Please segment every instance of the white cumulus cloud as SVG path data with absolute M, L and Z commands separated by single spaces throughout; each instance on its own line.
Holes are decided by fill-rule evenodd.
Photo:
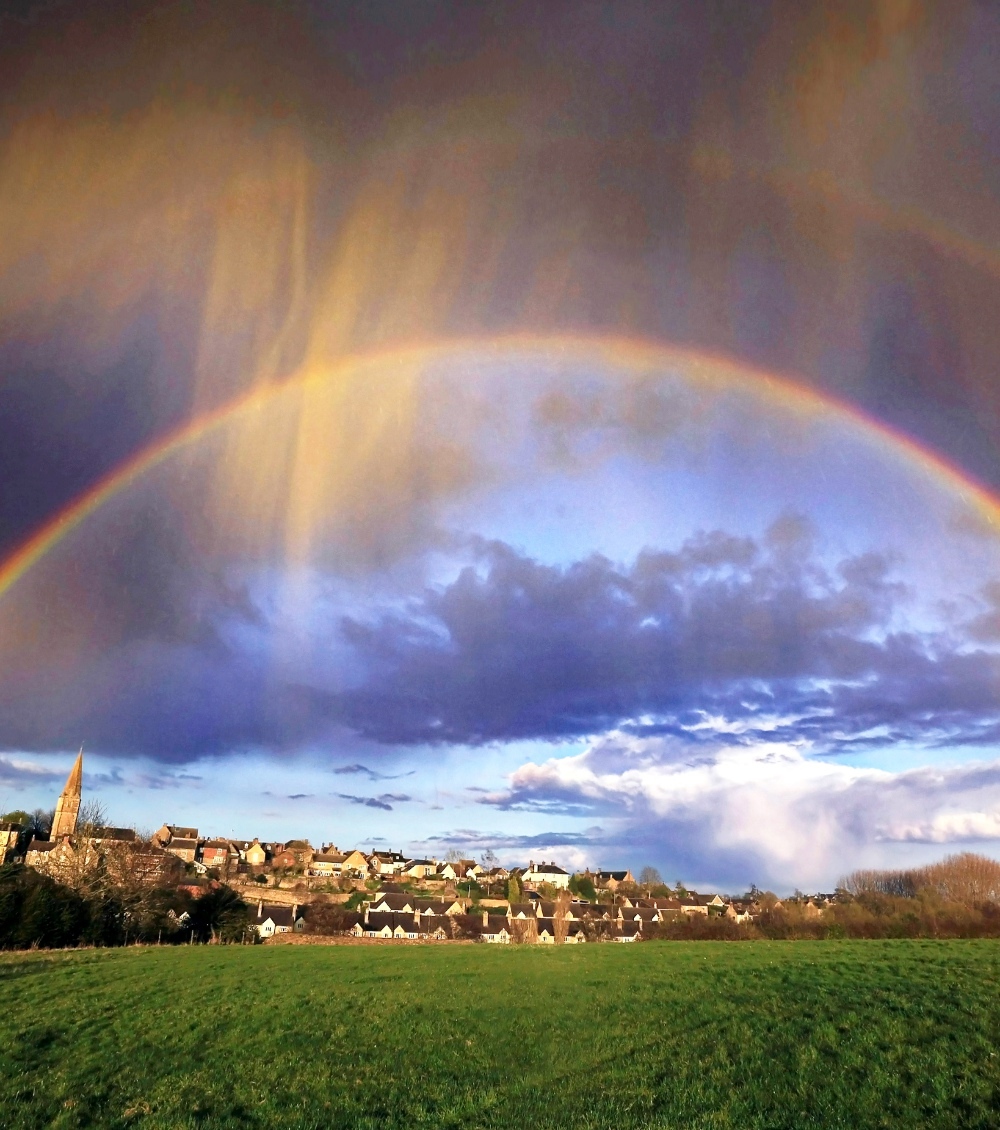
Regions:
M 898 772 L 852 766 L 811 755 L 805 743 L 724 744 L 696 749 L 670 738 L 646 738 L 615 732 L 594 741 L 582 754 L 523 764 L 511 775 L 509 792 L 487 798 L 488 803 L 552 812 L 562 804 L 568 813 L 586 806 L 616 821 L 618 835 L 609 835 L 622 853 L 643 852 L 643 860 L 683 869 L 687 877 L 737 884 L 754 881 L 783 886 L 827 887 L 853 867 L 903 860 L 911 844 L 950 844 L 1000 840 L 1000 762 L 914 769 Z

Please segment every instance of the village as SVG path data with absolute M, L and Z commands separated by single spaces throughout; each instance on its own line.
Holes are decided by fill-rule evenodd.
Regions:
M 653 869 L 647 867 L 637 879 L 628 868 L 570 872 L 556 863 L 530 860 L 525 867 L 504 868 L 489 850 L 480 862 L 451 851 L 446 858 L 414 858 L 395 850 L 341 850 L 330 842 L 315 849 L 306 838 L 281 842 L 202 836 L 196 827 L 165 824 L 146 839 L 131 829 L 81 823 L 83 755 L 81 750 L 57 803 L 49 827 L 44 830 L 11 820 L 0 822 L 0 863 L 18 862 L 71 887 L 98 871 L 120 885 L 177 889 L 197 898 L 227 886 L 249 907 L 249 928 L 260 942 L 307 934 L 375 941 L 479 941 L 491 944 L 579 944 L 590 941 L 633 942 L 656 936 L 664 924 L 689 916 L 723 919 L 734 924 L 752 924 L 766 902 L 753 891 L 741 899 L 667 886 Z M 798 900 L 805 912 L 819 915 L 835 895 Z M 782 905 L 769 895 L 768 909 Z

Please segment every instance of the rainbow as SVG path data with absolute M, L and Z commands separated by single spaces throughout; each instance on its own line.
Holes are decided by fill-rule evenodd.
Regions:
M 252 412 L 260 411 L 291 389 L 329 381 L 357 370 L 385 365 L 424 364 L 460 353 L 477 352 L 496 357 L 533 353 L 557 354 L 561 360 L 587 362 L 600 360 L 622 371 L 678 367 L 692 380 L 745 387 L 751 381 L 755 392 L 784 409 L 833 418 L 857 431 L 958 496 L 990 526 L 1000 529 L 1000 498 L 955 465 L 915 440 L 833 397 L 803 386 L 786 375 L 755 369 L 724 355 L 679 348 L 640 338 L 579 334 L 515 334 L 497 337 L 458 337 L 411 343 L 345 356 L 317 371 L 311 369 L 286 379 L 257 386 L 246 394 L 194 418 L 128 458 L 56 514 L 0 564 L 0 598 L 71 533 L 119 493 L 179 452 Z

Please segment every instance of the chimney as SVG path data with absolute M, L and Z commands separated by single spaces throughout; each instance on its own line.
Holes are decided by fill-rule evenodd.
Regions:
M 488 926 L 488 910 L 484 908 L 482 912 L 482 923 L 484 927 Z
M 257 915 L 258 919 L 262 918 L 263 906 L 263 902 L 260 898 L 258 902 Z
M 297 917 L 298 904 L 293 902 L 292 911 L 292 917 L 293 925 Z

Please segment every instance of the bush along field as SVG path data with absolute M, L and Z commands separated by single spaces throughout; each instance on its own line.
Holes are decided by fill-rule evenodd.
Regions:
M 1000 1121 L 1000 950 L 993 941 L 899 941 L 718 944 L 652 943 L 641 946 L 517 947 L 153 947 L 0 955 L 0 1011 L 4 1025 L 4 1053 L 0 1060 L 0 1107 L 4 1127 L 512 1127 L 995 1127 Z

